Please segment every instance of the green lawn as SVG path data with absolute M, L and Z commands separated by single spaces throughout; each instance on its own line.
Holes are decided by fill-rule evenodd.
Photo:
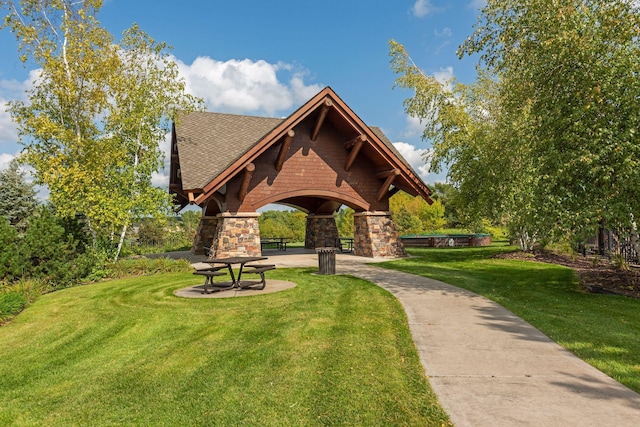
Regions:
M 448 425 L 448 419 L 428 386 L 409 332 L 405 314 L 395 298 L 375 285 L 351 277 L 311 275 L 313 268 L 271 271 L 269 277 L 295 281 L 299 285 L 289 291 L 253 297 L 225 299 L 182 299 L 173 296 L 172 291 L 201 281 L 189 273 L 174 273 L 117 280 L 62 290 L 43 296 L 11 322 L 0 329 L 0 425 L 31 426 L 78 425 L 136 425 L 195 426 L 218 425 L 248 426 L 401 425 Z
M 472 291 L 492 299 L 532 324 L 551 338 L 581 358 L 632 389 L 640 392 L 640 312 L 640 300 L 617 296 L 590 294 L 581 290 L 576 276 L 571 269 L 555 265 L 526 261 L 491 258 L 494 254 L 514 249 L 504 245 L 480 248 L 452 249 L 410 249 L 409 253 L 415 257 L 381 264 L 382 266 L 437 279 Z

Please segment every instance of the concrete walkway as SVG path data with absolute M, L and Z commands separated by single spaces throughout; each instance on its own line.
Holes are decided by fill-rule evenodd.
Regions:
M 625 387 L 560 347 L 536 329 L 507 310 L 485 298 L 453 286 L 431 279 L 368 265 L 373 260 L 338 253 L 336 273 L 356 276 L 373 282 L 397 296 L 407 314 L 410 329 L 428 378 L 442 405 L 456 426 L 486 426 L 490 427 L 511 426 L 640 426 L 640 395 Z M 270 261 L 281 267 L 299 267 L 318 266 L 315 253 L 291 253 L 266 253 Z
M 430 382 L 440 401 L 456 426 L 640 426 L 640 395 L 623 386 L 562 348 L 533 327 L 507 310 L 485 298 L 445 283 L 404 273 L 362 265 L 342 269 L 346 273 L 369 280 L 388 290 L 398 298 L 406 311 L 412 335 Z

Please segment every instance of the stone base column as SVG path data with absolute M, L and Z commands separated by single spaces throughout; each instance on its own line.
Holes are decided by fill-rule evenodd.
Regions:
M 218 222 L 218 218 L 214 216 L 202 216 L 196 232 L 191 250 L 191 253 L 195 255 L 201 255 L 205 254 L 205 247 L 210 248 L 216 235 Z
M 240 212 L 238 213 L 222 213 L 217 215 L 217 219 L 218 223 L 215 237 L 213 241 L 212 248 L 209 258 L 220 258 L 238 256 L 261 256 L 260 235 L 258 222 L 259 212 Z
M 338 231 L 335 219 L 332 215 L 323 215 L 309 214 L 307 217 L 305 237 L 305 248 L 310 249 L 314 249 L 320 247 L 334 247 L 336 239 L 339 237 Z
M 401 241 L 395 225 L 391 218 L 391 212 L 377 211 L 375 212 L 360 212 L 354 214 L 354 254 L 358 256 L 371 257 L 382 257 L 395 258 L 408 256 Z

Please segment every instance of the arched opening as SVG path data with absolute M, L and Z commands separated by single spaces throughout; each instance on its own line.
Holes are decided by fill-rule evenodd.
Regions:
M 217 257 L 260 254 L 259 208 L 275 203 L 294 208 L 306 214 L 305 231 L 305 247 L 310 249 L 338 244 L 341 234 L 336 223 L 342 205 L 352 209 L 354 248 L 355 255 L 393 257 L 403 256 L 404 252 L 389 213 L 389 197 L 400 189 L 429 200 L 429 190 L 389 141 L 380 129 L 368 126 L 329 88 L 325 88 L 287 118 L 270 118 L 199 112 L 189 113 L 182 117 L 172 133 L 172 177 L 170 187 L 180 205 L 195 204 L 203 208 L 203 221 L 200 237 L 202 246 L 210 244 L 212 252 Z

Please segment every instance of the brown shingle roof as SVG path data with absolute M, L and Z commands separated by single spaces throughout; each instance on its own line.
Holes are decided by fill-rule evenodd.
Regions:
M 363 148 L 361 156 L 366 156 L 379 167 L 400 167 L 401 174 L 393 185 L 413 195 L 419 195 L 430 202 L 430 191 L 418 175 L 379 128 L 367 126 L 330 88 L 326 87 L 287 118 L 281 119 L 217 113 L 199 112 L 185 114 L 175 127 L 174 142 L 180 162 L 172 163 L 172 168 L 179 165 L 179 173 L 172 175 L 171 186 L 177 186 L 174 190 L 184 204 L 187 196 L 197 204 L 205 200 L 222 185 L 241 170 L 244 164 L 262 152 L 284 135 L 287 130 L 309 117 L 313 117 L 321 108 L 329 108 L 328 120 L 346 134 L 368 134 L 372 143 Z
M 176 128 L 177 144 L 180 162 L 183 189 L 200 189 L 225 170 L 235 161 L 245 153 L 275 127 L 283 121 L 283 119 L 205 112 L 193 112 L 182 116 Z

